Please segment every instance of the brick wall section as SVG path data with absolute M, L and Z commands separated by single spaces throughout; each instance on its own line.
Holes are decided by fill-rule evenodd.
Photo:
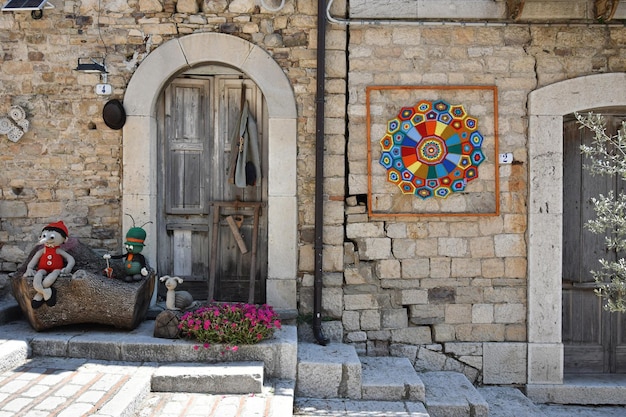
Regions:
M 476 342 L 517 342 L 526 340 L 526 254 L 527 140 L 526 99 L 531 90 L 562 80 L 597 72 L 624 71 L 626 67 L 625 29 L 617 27 L 545 25 L 471 26 L 354 26 L 350 30 L 350 58 L 349 87 L 348 199 L 346 203 L 346 255 L 343 323 L 347 341 L 353 341 L 364 353 L 398 352 L 398 343 L 422 344 L 422 349 L 412 354 L 432 364 L 434 355 L 445 361 L 447 355 L 466 358 L 460 361 L 480 370 L 478 348 L 469 354 L 454 352 L 461 346 L 472 346 Z M 500 215 L 492 217 L 416 218 L 366 218 L 366 205 L 356 205 L 367 192 L 367 156 L 366 87 L 375 85 L 495 85 L 498 89 L 499 113 L 499 152 L 513 152 L 515 164 L 500 166 Z

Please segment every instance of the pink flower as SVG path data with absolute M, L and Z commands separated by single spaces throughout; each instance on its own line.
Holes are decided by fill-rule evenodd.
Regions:
M 193 349 L 194 347 L 194 350 L 198 350 L 199 348 L 199 346 L 198 345 L 194 345 Z
M 206 349 L 208 349 L 210 346 L 210 344 L 208 343 L 204 343 L 203 347 Z
M 231 349 L 233 352 L 237 352 L 239 348 L 237 347 L 239 346 L 232 346 Z

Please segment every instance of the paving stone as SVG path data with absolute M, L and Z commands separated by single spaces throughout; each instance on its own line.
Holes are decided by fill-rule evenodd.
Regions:
M 153 392 L 181 392 L 227 394 L 240 394 L 261 393 L 263 386 L 263 362 L 230 362 L 226 364 L 177 363 L 160 366 L 152 376 L 151 388 Z

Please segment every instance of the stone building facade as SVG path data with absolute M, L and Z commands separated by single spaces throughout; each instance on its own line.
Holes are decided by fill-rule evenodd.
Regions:
M 621 22 L 626 12 L 621 5 L 609 23 L 598 23 L 593 14 L 594 0 L 529 2 L 515 21 L 503 0 L 401 2 L 397 9 L 386 8 L 381 1 L 333 1 L 326 36 L 323 292 L 322 307 L 326 332 L 343 342 L 355 344 L 362 354 L 408 356 L 418 369 L 461 370 L 473 380 L 491 384 L 542 384 L 563 382 L 561 324 L 562 118 L 576 111 L 625 105 L 626 30 Z M 165 85 L 184 68 L 215 62 L 243 70 L 263 90 L 269 111 L 268 261 L 267 300 L 277 308 L 307 314 L 313 311 L 314 254 L 315 92 L 317 1 L 287 0 L 283 9 L 273 12 L 254 0 L 143 0 L 85 1 L 51 0 L 53 6 L 37 21 L 27 13 L 0 14 L 0 116 L 14 104 L 25 108 L 32 127 L 19 142 L 1 141 L 0 260 L 2 272 L 11 272 L 24 260 L 43 224 L 63 218 L 72 234 L 93 247 L 116 251 L 129 224 L 124 214 L 155 222 L 156 118 L 155 102 Z M 499 213 L 483 216 L 373 217 L 369 215 L 368 118 L 367 88 L 373 86 L 416 86 L 496 86 L 497 92 L 498 151 L 513 153 L 514 163 L 497 167 Z M 97 96 L 93 89 L 101 76 L 74 71 L 79 56 L 105 56 L 112 96 Z M 128 118 L 123 130 L 108 130 L 101 117 L 102 105 L 112 97 L 123 99 Z M 146 248 L 149 257 L 156 257 L 154 246 Z

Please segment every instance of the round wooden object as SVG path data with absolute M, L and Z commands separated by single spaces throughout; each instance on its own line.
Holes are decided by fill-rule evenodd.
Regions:
M 182 315 L 181 311 L 165 310 L 158 314 L 155 320 L 154 337 L 162 338 L 171 339 L 177 338 L 179 334 L 178 326 L 180 322 L 180 318 Z

